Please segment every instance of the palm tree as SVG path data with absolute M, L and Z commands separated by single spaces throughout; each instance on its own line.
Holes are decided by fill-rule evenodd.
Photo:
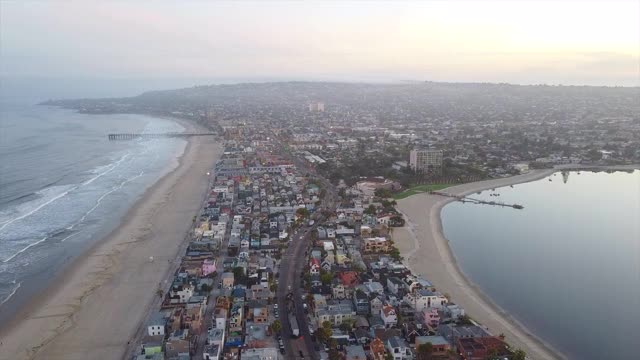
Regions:
M 275 320 L 271 325 L 271 329 L 272 329 L 274 333 L 279 333 L 282 327 L 281 324 L 280 320 Z

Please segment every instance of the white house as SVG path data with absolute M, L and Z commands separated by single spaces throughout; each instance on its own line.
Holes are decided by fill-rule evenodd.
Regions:
M 165 328 L 167 323 L 167 319 L 164 314 L 160 312 L 155 312 L 151 317 L 147 325 L 147 332 L 149 336 L 165 335 Z
M 170 297 L 173 299 L 177 299 L 179 303 L 186 303 L 192 297 L 194 292 L 194 288 L 192 284 L 187 284 L 185 285 L 173 286 L 170 292 Z
M 388 353 L 391 354 L 394 360 L 412 360 L 413 356 L 410 348 L 404 340 L 396 336 L 392 336 L 394 337 L 389 338 L 385 344 L 385 347 Z
M 416 311 L 421 311 L 426 308 L 432 307 L 441 310 L 448 304 L 448 300 L 445 296 L 438 292 L 433 292 L 427 289 L 417 289 L 415 292 L 409 293 L 404 296 L 403 301 L 410 306 Z
M 390 328 L 396 326 L 397 324 L 397 316 L 395 308 L 389 305 L 384 305 L 380 311 L 380 315 L 383 321 L 386 328 Z

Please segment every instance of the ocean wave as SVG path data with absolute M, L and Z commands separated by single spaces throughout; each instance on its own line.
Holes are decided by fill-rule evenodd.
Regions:
M 98 208 L 104 198 L 114 192 L 120 190 L 123 186 L 132 181 L 144 175 L 144 171 L 141 171 L 140 173 L 128 179 L 127 179 L 103 194 L 97 199 L 93 207 L 83 215 L 77 223 L 71 226 L 71 230 L 78 224 L 82 223 L 86 218 L 89 215 L 96 209 Z
M 108 174 L 118 167 L 122 162 L 128 158 L 131 154 L 129 151 L 128 153 L 124 154 L 120 159 L 113 163 L 107 166 L 107 170 L 100 172 L 97 173 L 97 175 L 84 182 L 81 184 L 82 186 L 90 184 L 101 177 Z
M 69 192 L 78 187 L 73 185 L 64 185 L 60 186 L 55 186 L 43 189 L 35 193 L 39 196 L 39 199 L 28 202 L 20 205 L 14 209 L 14 214 L 16 211 L 19 215 L 10 219 L 0 222 L 0 231 L 16 221 L 26 218 L 34 214 L 43 208 L 61 198 L 65 197 Z
M 14 215 L 16 211 L 19 215 L 4 221 L 0 221 L 0 231 L 16 221 L 24 219 L 35 214 L 43 208 L 66 196 L 72 191 L 92 183 L 96 180 L 112 172 L 124 162 L 132 153 L 128 152 L 115 161 L 114 163 L 96 168 L 93 172 L 96 175 L 78 185 L 70 185 L 54 186 L 42 189 L 35 194 L 39 196 L 39 199 L 22 204 L 15 209 Z
M 17 283 L 12 290 L 8 295 L 8 296 L 3 299 L 0 303 L 0 305 L 2 305 L 12 298 L 21 286 L 22 283 L 21 282 L 17 282 Z
M 83 223 L 91 213 L 93 213 L 101 204 L 104 198 L 113 193 L 123 188 L 127 184 L 144 175 L 144 171 L 141 171 L 137 174 L 122 181 L 117 185 L 113 187 L 108 191 L 104 193 L 98 198 L 93 206 L 86 212 L 83 215 L 79 220 L 63 229 L 58 229 L 39 240 L 26 246 L 2 261 L 2 263 L 6 263 L 23 253 L 32 247 L 40 244 L 50 238 L 55 238 L 72 230 Z M 64 242 L 70 238 L 77 235 L 80 232 L 75 232 L 61 239 L 60 242 Z
M 9 257 L 3 260 L 2 259 L 2 263 L 6 263 L 10 261 L 16 257 L 30 248 L 39 244 L 43 242 L 50 237 L 46 236 L 41 239 L 35 242 L 28 245 L 20 250 Z

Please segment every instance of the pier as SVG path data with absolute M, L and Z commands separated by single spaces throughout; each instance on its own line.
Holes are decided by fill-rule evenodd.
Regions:
M 508 204 L 500 202 L 493 201 L 489 201 L 477 199 L 464 196 L 450 194 L 445 192 L 435 191 L 431 191 L 430 194 L 438 195 L 446 197 L 454 198 L 458 201 L 465 203 L 481 204 L 506 207 L 510 207 L 516 209 L 523 209 L 524 206 L 517 204 Z
M 190 137 L 195 136 L 216 136 L 216 133 L 202 132 L 195 133 L 118 133 L 108 134 L 108 140 L 112 141 L 119 140 L 126 140 L 145 139 L 168 138 Z

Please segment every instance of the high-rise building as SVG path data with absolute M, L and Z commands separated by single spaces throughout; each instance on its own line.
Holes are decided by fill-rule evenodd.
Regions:
M 440 174 L 442 170 L 443 154 L 443 150 L 433 150 L 429 149 L 425 150 L 419 150 L 415 149 L 410 151 L 410 166 L 413 171 L 420 173 L 425 173 Z
M 322 102 L 314 102 L 310 104 L 309 105 L 309 111 L 312 112 L 324 112 L 324 103 Z

